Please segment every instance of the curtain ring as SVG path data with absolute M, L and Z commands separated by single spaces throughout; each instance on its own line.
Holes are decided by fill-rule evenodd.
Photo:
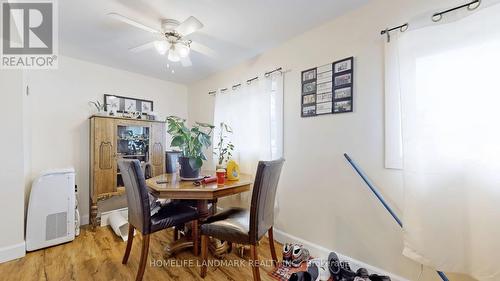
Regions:
M 471 3 L 467 6 L 467 8 L 470 12 L 471 11 L 475 10 L 481 6 L 481 0 L 478 0 L 478 1 Z
M 443 17 L 441 13 L 437 13 L 431 16 L 433 17 L 431 18 L 433 22 L 439 22 L 442 18 Z
M 402 33 L 407 31 L 409 27 L 409 26 L 408 22 L 407 24 L 404 24 L 404 25 L 400 27 L 400 32 L 402 32 Z

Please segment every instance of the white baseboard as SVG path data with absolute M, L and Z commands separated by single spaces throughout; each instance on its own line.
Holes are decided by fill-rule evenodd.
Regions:
M 24 257 L 26 253 L 26 249 L 25 242 L 24 240 L 23 242 L 13 245 L 1 248 L 0 249 L 0 263 L 1 263 L 5 262 Z
M 119 212 L 126 220 L 128 217 L 128 208 L 120 208 L 122 209 L 118 209 L 106 212 L 101 213 L 101 223 L 100 225 L 101 227 L 109 225 L 109 222 L 108 217 L 113 213 Z
M 329 254 L 329 253 L 333 251 L 324 247 L 311 242 L 292 235 L 278 229 L 274 229 L 274 239 L 281 243 L 296 243 L 302 245 L 309 250 L 311 255 L 314 257 L 322 258 L 326 260 Z M 393 281 L 410 281 L 407 279 L 402 277 L 386 271 L 382 269 L 375 267 L 342 254 L 335 251 L 339 257 L 343 261 L 347 261 L 353 270 L 356 270 L 360 268 L 365 268 L 372 274 L 376 274 L 389 276 Z

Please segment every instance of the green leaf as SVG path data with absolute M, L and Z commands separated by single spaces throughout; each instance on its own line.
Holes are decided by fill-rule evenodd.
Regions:
M 176 147 L 182 147 L 184 145 L 185 141 L 184 137 L 180 136 L 176 136 L 172 139 L 171 144 L 171 146 Z
M 194 169 L 198 169 L 202 167 L 203 163 L 203 161 L 200 157 L 196 157 L 198 158 L 195 158 Z

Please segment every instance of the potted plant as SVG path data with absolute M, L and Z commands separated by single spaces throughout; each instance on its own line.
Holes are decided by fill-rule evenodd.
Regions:
M 232 128 L 224 122 L 221 121 L 219 131 L 219 140 L 214 150 L 214 155 L 217 156 L 217 169 L 224 168 L 227 164 L 231 157 L 234 150 L 234 146 L 232 142 L 228 139 L 228 135 L 233 133 Z
M 214 126 L 209 124 L 196 122 L 190 129 L 185 125 L 186 120 L 175 116 L 170 116 L 166 119 L 168 127 L 168 132 L 172 137 L 171 146 L 179 148 L 182 152 L 181 156 L 179 158 L 179 162 L 181 167 L 180 176 L 183 178 L 198 178 L 200 174 L 200 169 L 203 164 L 203 160 L 207 160 L 206 156 L 204 155 L 203 150 L 207 148 L 211 145 L 211 136 Z
M 95 100 L 97 101 L 90 101 L 89 104 L 93 106 L 97 111 L 96 114 L 99 115 L 106 115 L 106 111 L 105 111 L 107 104 L 103 103 L 99 102 L 101 101 Z

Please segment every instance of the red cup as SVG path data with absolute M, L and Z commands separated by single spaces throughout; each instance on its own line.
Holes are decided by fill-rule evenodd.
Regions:
M 225 183 L 225 179 L 226 171 L 223 169 L 218 169 L 216 172 L 217 180 L 217 184 L 220 185 L 224 185 Z

